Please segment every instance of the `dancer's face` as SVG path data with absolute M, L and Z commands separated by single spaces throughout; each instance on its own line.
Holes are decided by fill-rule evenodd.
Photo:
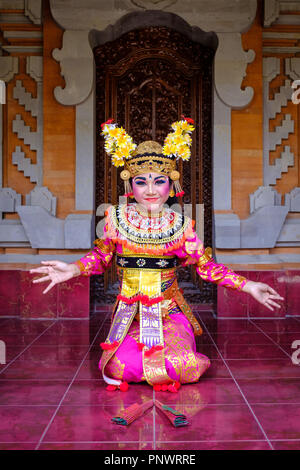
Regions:
M 132 183 L 132 187 L 134 196 L 137 202 L 145 209 L 151 212 L 156 212 L 160 211 L 164 203 L 168 200 L 169 196 L 170 188 L 169 178 L 168 177 L 158 173 L 151 172 L 139 175 L 133 178 Z

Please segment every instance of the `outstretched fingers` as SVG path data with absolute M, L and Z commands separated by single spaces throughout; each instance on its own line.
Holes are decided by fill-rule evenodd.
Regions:
M 31 273 L 46 274 L 46 275 L 37 279 L 33 279 L 32 282 L 35 283 L 41 283 L 47 281 L 51 281 L 50 283 L 43 292 L 43 294 L 45 294 L 51 290 L 59 281 L 54 279 L 53 278 L 53 277 L 57 277 L 56 275 L 55 268 L 60 262 L 57 260 L 53 260 L 49 261 L 41 261 L 41 264 L 45 265 L 37 268 L 30 269 L 29 272 Z
M 31 270 L 28 272 L 33 273 L 47 273 L 49 272 L 49 268 L 47 267 L 40 267 L 38 268 L 29 269 Z
M 284 298 L 276 291 L 272 288 L 273 287 L 268 286 L 268 291 L 270 294 L 270 298 L 272 298 L 280 300 L 284 300 Z
M 44 282 L 52 279 L 51 278 L 49 275 L 45 275 L 47 276 L 44 276 L 40 278 L 32 280 L 33 283 L 39 283 Z
M 269 309 L 269 310 L 274 311 L 274 308 L 266 302 L 264 302 L 263 305 Z
M 28 271 L 31 273 L 43 273 L 48 272 L 49 268 L 53 267 L 51 266 L 57 267 L 57 264 L 60 262 L 57 260 L 54 260 L 50 261 L 41 261 L 41 264 L 45 265 L 37 268 L 33 268 Z
M 266 302 L 270 305 L 271 305 L 277 308 L 281 308 L 281 305 L 275 302 L 271 299 L 269 298 Z
M 45 260 L 43 261 L 42 259 L 41 263 L 46 264 L 52 265 L 57 263 L 58 262 L 60 261 L 58 260 Z
M 52 281 L 43 292 L 43 294 L 45 294 L 57 283 L 54 281 Z
M 282 296 L 278 295 L 274 295 L 270 294 L 269 297 L 270 299 L 275 300 L 284 300 L 284 298 Z

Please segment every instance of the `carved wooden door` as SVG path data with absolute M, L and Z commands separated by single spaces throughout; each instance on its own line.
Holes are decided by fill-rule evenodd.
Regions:
M 140 30 L 135 30 L 125 34 L 115 41 L 107 43 L 94 49 L 96 64 L 97 96 L 96 110 L 97 124 L 96 207 L 103 203 L 117 204 L 119 195 L 124 194 L 123 182 L 119 178 L 117 169 L 111 166 L 110 159 L 104 152 L 103 137 L 101 137 L 101 123 L 112 117 L 118 124 L 123 126 L 137 144 L 147 140 L 157 140 L 161 145 L 171 129 L 170 124 L 179 119 L 182 114 L 195 119 L 196 129 L 193 133 L 192 158 L 188 163 L 180 163 L 181 181 L 184 191 L 183 204 L 190 204 L 192 209 L 191 215 L 195 218 L 197 204 L 204 204 L 204 241 L 206 246 L 212 246 L 212 172 L 211 149 L 212 75 L 213 50 L 189 39 L 182 34 L 164 27 L 150 27 Z M 212 303 L 214 294 L 213 285 L 199 281 L 194 269 L 179 270 L 179 281 L 184 288 L 186 298 L 193 303 Z M 92 301 L 110 303 L 115 297 L 116 274 L 113 268 L 103 276 L 95 276 L 92 280 Z

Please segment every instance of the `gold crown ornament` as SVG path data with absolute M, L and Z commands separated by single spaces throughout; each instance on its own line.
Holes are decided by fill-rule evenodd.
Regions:
M 163 147 L 158 143 L 154 141 L 147 141 L 143 142 L 137 146 L 123 128 L 118 126 L 111 118 L 101 125 L 102 131 L 105 141 L 105 149 L 107 154 L 111 156 L 113 165 L 117 167 L 122 166 L 126 167 L 119 175 L 124 182 L 125 190 L 124 196 L 129 197 L 133 195 L 129 179 L 141 174 L 147 173 L 152 171 L 170 177 L 174 184 L 176 196 L 183 196 L 184 192 L 181 187 L 179 182 L 180 174 L 176 168 L 176 161 L 180 159 L 187 162 L 192 154 L 190 149 L 192 142 L 190 134 L 194 129 L 194 120 L 181 116 L 182 120 L 174 122 L 171 126 L 172 130 L 165 139 Z

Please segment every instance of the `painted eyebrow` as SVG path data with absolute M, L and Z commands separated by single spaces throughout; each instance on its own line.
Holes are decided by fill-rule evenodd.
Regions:
M 135 181 L 139 180 L 144 181 L 146 181 L 146 178 L 144 177 L 137 177 L 133 180 Z M 155 177 L 154 180 L 155 181 L 159 179 L 165 179 L 166 177 L 162 175 L 161 176 Z

